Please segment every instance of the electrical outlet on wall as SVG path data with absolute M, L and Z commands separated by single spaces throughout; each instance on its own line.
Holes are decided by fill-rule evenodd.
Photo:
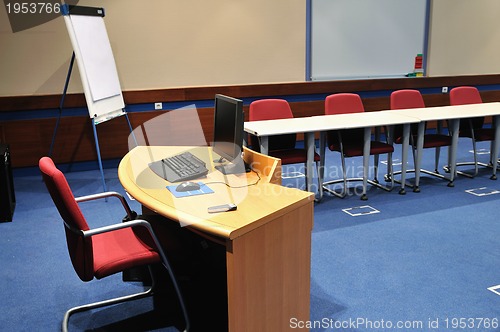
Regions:
M 448 87 L 444 86 L 446 87 L 442 87 L 442 93 L 444 94 L 448 93 Z
M 162 108 L 162 104 L 161 102 L 157 102 L 154 104 L 155 110 L 161 110 Z

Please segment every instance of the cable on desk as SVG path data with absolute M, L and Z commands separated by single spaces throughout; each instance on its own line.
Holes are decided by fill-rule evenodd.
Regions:
M 254 172 L 257 176 L 258 178 L 254 183 L 248 184 L 241 186 L 232 186 L 225 182 L 219 181 L 210 182 L 204 183 L 205 185 L 214 184 L 223 184 L 230 188 L 235 189 L 248 187 L 256 185 L 260 182 L 261 178 L 259 174 L 259 173 L 254 170 L 251 170 L 251 172 Z

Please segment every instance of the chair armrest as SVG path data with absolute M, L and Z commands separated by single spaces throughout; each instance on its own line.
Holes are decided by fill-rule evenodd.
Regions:
M 115 224 L 103 226 L 97 228 L 93 228 L 88 230 L 82 230 L 74 227 L 70 225 L 63 221 L 66 227 L 70 230 L 79 235 L 84 237 L 84 238 L 93 236 L 95 235 L 113 231 L 130 227 L 140 226 L 145 227 L 152 233 L 150 224 L 146 220 L 137 219 L 123 223 Z
M 121 229 L 139 226 L 147 228 L 150 232 L 151 233 L 152 233 L 152 229 L 150 225 L 147 221 L 140 219 L 135 219 L 137 220 L 132 220 L 125 223 L 114 224 L 100 227 L 84 231 L 81 231 L 84 237 L 90 237 L 95 235 L 113 231 Z
M 84 238 L 93 236 L 99 234 L 114 231 L 121 229 L 135 227 L 143 227 L 147 229 L 155 245 L 158 252 L 162 259 L 163 264 L 164 264 L 173 279 L 173 273 L 169 264 L 166 256 L 161 245 L 152 228 L 152 227 L 148 221 L 140 219 L 136 219 L 122 223 L 110 225 L 88 230 L 84 231 L 79 231 L 83 236 Z
M 84 196 L 79 197 L 75 198 L 76 202 L 80 203 L 81 202 L 91 201 L 93 200 L 111 197 L 115 197 L 119 199 L 127 214 L 128 219 L 131 220 L 135 219 L 137 216 L 136 212 L 132 211 L 124 197 L 120 193 L 116 192 L 103 192 L 105 193 L 101 193 Z

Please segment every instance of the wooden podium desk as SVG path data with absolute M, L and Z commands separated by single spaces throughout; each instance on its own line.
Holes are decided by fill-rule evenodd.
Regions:
M 224 175 L 218 171 L 212 171 L 199 181 L 206 183 L 214 192 L 210 194 L 180 198 L 175 198 L 166 187 L 169 183 L 150 170 L 147 163 L 187 150 L 198 156 L 207 163 L 209 170 L 213 169 L 214 157 L 209 147 L 149 147 L 143 146 L 132 149 L 120 162 L 118 173 L 120 181 L 129 194 L 142 204 L 144 208 L 178 222 L 185 227 L 225 246 L 226 252 L 228 308 L 228 331 L 280 331 L 291 330 L 290 319 L 310 320 L 310 264 L 314 195 L 308 192 L 279 186 L 280 160 L 245 149 L 244 158 L 261 177 L 252 172 L 241 175 Z M 207 207 L 234 202 L 238 207 L 236 211 L 212 214 L 207 213 Z

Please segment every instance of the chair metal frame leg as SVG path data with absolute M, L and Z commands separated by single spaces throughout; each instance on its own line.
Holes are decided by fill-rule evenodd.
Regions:
M 391 182 L 391 186 L 390 187 L 382 186 L 376 186 L 378 187 L 388 191 L 391 191 L 393 188 L 395 183 L 393 173 L 394 175 L 393 168 L 393 153 L 388 153 L 387 167 L 388 181 L 386 182 Z M 377 184 L 379 183 L 378 179 L 379 169 L 379 159 L 380 155 L 374 155 L 375 169 L 375 174 L 373 182 Z
M 430 175 L 444 180 L 448 180 L 449 182 L 447 186 L 452 187 L 454 186 L 453 181 L 448 178 L 442 174 L 439 173 L 437 169 L 434 171 L 432 171 L 425 169 L 420 168 L 420 173 L 422 173 Z M 404 185 L 406 185 L 413 189 L 414 192 L 420 192 L 420 187 L 413 184 L 407 183 Z M 411 170 L 406 170 L 406 173 L 414 173 L 417 171 L 414 169 L 409 169 Z M 397 171 L 392 173 L 395 175 L 401 174 L 401 171 Z M 439 154 L 436 150 L 436 161 L 439 160 L 438 154 L 439 156 Z M 393 180 L 397 183 L 401 183 L 401 181 L 397 180 Z M 388 176 L 386 176 L 386 180 L 392 179 Z M 437 164 L 436 164 L 436 168 L 439 165 Z
M 68 332 L 68 325 L 70 316 L 76 313 L 98 308 L 115 304 L 122 303 L 127 301 L 134 300 L 147 297 L 152 296 L 155 286 L 156 281 L 154 275 L 151 270 L 151 266 L 148 266 L 150 273 L 152 281 L 152 286 L 145 291 L 124 296 L 101 301 L 78 306 L 72 308 L 67 311 L 64 316 L 62 323 L 62 332 Z
M 492 168 L 492 164 L 491 151 L 493 151 L 493 141 L 491 141 L 490 146 L 490 162 L 488 163 L 479 162 L 477 154 L 477 142 L 475 138 L 475 133 L 471 123 L 471 138 L 473 150 L 473 162 L 464 162 L 456 163 L 456 166 L 469 166 L 474 165 L 474 173 L 470 174 L 472 173 L 457 170 L 456 173 L 469 178 L 473 178 L 478 175 L 479 171 L 479 166 L 487 167 Z M 447 172 L 449 172 L 449 165 L 442 167 Z
M 493 119 L 492 127 L 495 128 L 495 139 L 490 141 L 490 154 L 489 163 L 478 162 L 477 151 L 477 141 L 475 137 L 475 132 L 472 125 L 472 121 L 473 120 L 469 119 L 469 125 L 471 129 L 471 137 L 473 148 L 474 162 L 464 162 L 456 163 L 456 166 L 467 166 L 474 165 L 474 174 L 462 171 L 456 171 L 457 174 L 465 176 L 471 178 L 475 177 L 479 172 L 479 166 L 493 168 L 494 160 L 496 157 L 491 151 L 495 151 L 495 147 L 498 127 L 497 127 L 496 123 L 498 117 L 496 115 Z M 497 179 L 496 173 L 496 169 L 494 169 L 490 179 L 495 180 Z M 444 167 L 446 172 L 449 172 L 449 165 Z M 498 164 L 498 161 L 494 164 Z
M 394 187 L 395 183 L 393 173 L 394 175 L 393 164 L 393 155 L 394 154 L 390 153 L 388 155 L 387 173 L 388 174 L 389 174 L 391 178 L 391 184 L 390 189 L 392 190 Z M 404 189 L 403 190 L 404 192 Z
M 163 250 L 159 241 L 153 231 L 151 226 L 147 221 L 139 219 L 134 219 L 123 223 L 110 225 L 84 231 L 75 229 L 65 223 L 66 227 L 70 230 L 78 233 L 85 238 L 115 230 L 132 227 L 144 227 L 148 232 L 155 245 L 163 266 L 164 266 L 168 273 L 177 295 L 178 300 L 182 310 L 186 326 L 184 331 L 189 331 L 190 323 L 185 303 L 179 285 L 167 258 Z M 152 295 L 155 283 L 154 279 L 154 275 L 150 269 L 153 282 L 151 288 L 145 291 L 129 295 L 75 307 L 67 311 L 64 316 L 62 324 L 62 331 L 67 332 L 69 319 L 72 314 L 113 304 L 124 302 L 129 300 L 141 298 Z M 124 207 L 128 205 L 121 195 L 115 192 L 104 193 L 80 197 L 75 200 L 78 202 L 83 202 L 112 196 L 120 198 Z M 130 218 L 129 208 L 125 208 Z
M 323 184 L 323 190 L 328 192 L 340 198 L 344 198 L 347 194 L 348 189 L 347 188 L 347 182 L 362 181 L 365 179 L 363 178 L 347 178 L 346 172 L 344 167 L 345 163 L 343 160 L 343 179 L 339 179 L 325 182 Z M 391 173 L 390 179 L 391 185 L 390 187 L 382 185 L 379 182 L 376 178 L 376 176 L 374 180 L 367 179 L 367 183 L 371 185 L 389 192 L 394 188 L 395 181 L 392 171 L 392 167 L 388 166 L 388 171 L 390 175 Z M 338 191 L 331 189 L 326 186 L 331 185 L 337 183 L 343 183 L 343 192 L 339 193 Z M 367 200 L 368 198 L 366 194 L 366 188 L 363 189 L 365 193 L 361 195 L 361 200 Z M 388 159 L 388 164 L 392 164 L 392 155 Z
M 324 182 L 322 188 L 326 191 L 340 198 L 344 198 L 347 194 L 347 178 L 345 162 L 345 158 L 343 152 L 343 146 L 341 142 L 340 145 L 340 149 L 341 161 L 343 178 L 342 179 Z M 328 188 L 327 186 L 332 184 L 339 183 L 342 182 L 343 184 L 343 192 L 339 193 L 338 191 Z M 340 139 L 340 133 L 338 133 L 339 137 Z
M 426 174 L 442 179 L 450 181 L 447 185 L 449 187 L 453 187 L 454 185 L 453 181 L 455 177 L 451 176 L 449 178 L 439 173 L 438 170 L 440 154 L 440 147 L 436 147 L 435 156 L 435 171 L 426 170 L 421 168 L 418 172 Z M 418 143 L 415 143 L 413 135 L 410 135 L 414 164 L 416 164 L 419 158 L 421 158 L 418 152 Z M 416 183 L 415 185 L 407 183 L 409 187 L 413 188 L 413 192 L 421 192 L 419 187 Z M 452 147 L 451 144 L 448 148 L 448 158 L 451 158 L 451 152 Z M 406 173 L 416 173 L 415 168 L 410 170 L 406 170 Z M 393 175 L 401 174 L 401 170 L 393 173 Z M 401 183 L 401 181 L 393 180 L 397 183 Z M 421 152 L 423 153 L 424 150 L 421 146 Z M 389 178 L 386 174 L 386 182 Z M 423 146 L 423 141 L 419 143 Z M 420 127 L 419 130 L 423 130 Z
M 473 149 L 474 169 L 474 174 L 471 176 L 474 177 L 478 174 L 479 170 L 478 163 L 477 150 L 477 146 L 476 141 L 474 137 L 474 134 L 471 135 L 473 135 L 472 140 Z M 462 171 L 461 173 L 463 173 Z
M 472 120 L 468 118 L 469 125 L 471 132 L 471 138 L 473 150 L 473 162 L 464 162 L 456 163 L 456 167 L 461 166 L 467 166 L 474 165 L 474 173 L 472 174 L 466 172 L 460 171 L 457 170 L 456 173 L 460 175 L 465 176 L 469 178 L 474 178 L 478 173 L 478 166 L 477 153 L 475 136 L 474 129 L 472 125 Z M 450 173 L 450 169 L 449 164 L 443 167 L 443 168 L 446 172 Z M 486 166 L 488 165 L 484 164 L 482 165 Z
M 357 178 L 347 178 L 347 172 L 345 164 L 345 159 L 342 141 L 340 132 L 338 132 L 339 138 L 340 151 L 342 167 L 343 174 L 343 178 L 335 180 L 324 182 L 323 183 L 322 189 L 340 198 L 344 198 L 347 194 L 347 183 L 357 181 L 365 181 L 365 177 Z M 378 175 L 378 159 L 379 155 L 374 155 L 375 161 L 375 176 L 374 180 L 370 180 L 366 178 L 366 183 L 384 190 L 389 192 L 393 189 L 394 185 L 394 177 L 392 173 L 392 153 L 388 153 L 388 171 L 390 171 L 391 177 L 391 187 L 384 186 L 379 183 L 377 179 Z M 339 193 L 338 191 L 331 189 L 326 186 L 331 185 L 337 183 L 343 183 L 343 192 Z M 363 189 L 363 193 L 361 196 L 361 200 L 367 200 L 366 188 L 364 183 Z M 364 172 L 368 172 L 367 171 L 364 166 Z M 368 140 L 368 145 L 370 142 Z
M 104 300 L 97 302 L 87 304 L 74 307 L 66 311 L 62 323 L 62 332 L 68 332 L 68 325 L 70 317 L 74 314 L 80 312 L 86 311 L 124 302 L 135 300 L 151 296 L 153 296 L 157 281 L 153 272 L 150 265 L 148 269 L 151 276 L 152 285 L 144 291 L 127 295 L 121 297 Z M 183 300 L 181 296 L 179 296 L 178 299 L 180 303 L 184 315 L 186 326 L 184 331 L 189 331 L 190 323 L 187 314 L 186 308 Z M 170 276 L 176 292 L 180 295 L 180 290 L 175 278 L 172 278 L 172 272 L 169 267 L 168 262 L 162 259 L 162 263 L 166 268 Z M 162 252 L 161 255 L 165 255 Z
M 379 161 L 379 155 L 374 155 L 374 165 L 375 171 L 374 178 L 374 182 L 379 183 L 378 178 Z M 388 164 L 389 166 L 389 163 Z
M 436 147 L 435 150 L 435 173 L 439 174 L 438 168 L 440 156 L 440 151 L 441 151 L 440 147 Z
M 393 171 L 391 176 L 388 174 L 385 175 L 385 181 L 388 182 L 390 181 L 398 183 L 403 185 L 403 182 L 399 180 L 395 180 L 395 175 L 403 174 L 402 173 L 402 171 L 397 171 L 395 172 Z M 416 145 L 414 141 L 414 138 L 412 134 L 410 134 L 410 143 L 412 154 L 414 165 L 417 158 L 416 153 Z M 414 189 L 412 190 L 415 192 L 419 192 L 419 190 L 415 185 L 408 183 L 405 182 L 404 185 Z M 406 170 L 405 173 L 415 173 L 416 169 L 409 169 L 411 170 Z
M 478 162 L 477 156 L 476 143 L 474 139 L 472 140 L 473 150 L 473 162 L 462 162 L 456 163 L 456 167 L 463 166 L 474 166 L 474 171 L 472 174 L 467 172 L 457 170 L 456 173 L 463 176 L 470 178 L 473 178 L 478 175 L 479 171 L 479 165 L 486 167 L 491 167 L 491 164 L 482 163 Z M 447 166 L 443 166 L 444 171 L 448 173 L 450 172 L 450 170 L 449 165 L 445 165 Z

